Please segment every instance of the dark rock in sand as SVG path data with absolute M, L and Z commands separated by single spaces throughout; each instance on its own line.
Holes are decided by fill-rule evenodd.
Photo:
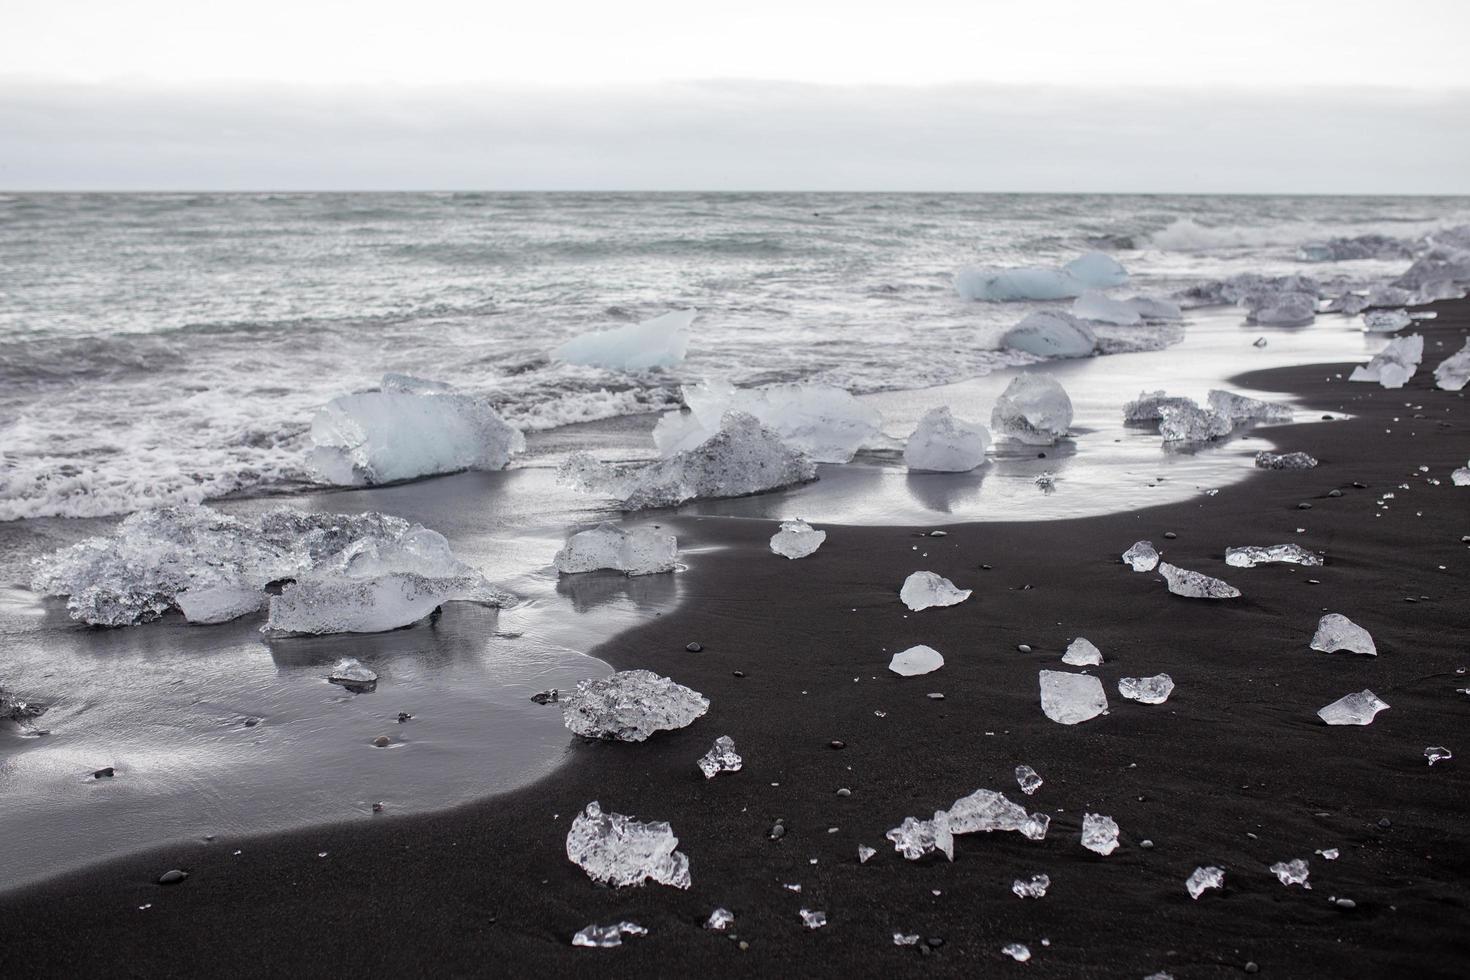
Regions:
M 189 876 L 187 872 L 177 869 L 173 869 L 166 872 L 157 879 L 157 884 L 162 885 L 171 885 L 181 883 Z
M 697 642 L 690 642 L 685 646 L 686 651 L 694 653 L 702 652 L 704 648 L 702 644 L 696 641 Z
M 115 775 L 113 767 L 104 767 L 92 773 L 92 778 L 96 779 L 111 778 Z

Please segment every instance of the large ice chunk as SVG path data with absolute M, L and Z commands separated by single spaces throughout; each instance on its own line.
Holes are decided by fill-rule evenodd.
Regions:
M 824 542 L 827 535 L 826 531 L 814 529 L 803 520 L 783 521 L 778 531 L 770 540 L 770 549 L 775 553 L 791 559 L 804 558 L 814 553 Z
M 926 645 L 918 645 L 892 655 L 889 666 L 891 671 L 902 676 L 917 676 L 933 672 L 943 666 L 944 658 L 938 651 Z
M 562 575 L 605 569 L 620 571 L 630 576 L 668 572 L 674 570 L 677 554 L 677 540 L 674 534 L 652 527 L 639 527 L 626 531 L 610 523 L 603 523 L 595 528 L 574 534 L 554 557 L 554 565 Z
M 1062 658 L 1063 663 L 1073 666 L 1097 666 L 1103 664 L 1103 657 L 1099 648 L 1086 638 L 1078 637 L 1069 644 Z
M 1183 313 L 1181 307 L 1177 304 L 1167 300 L 1146 296 L 1135 296 L 1123 302 L 1140 315 L 1145 322 L 1175 322 L 1183 319 Z
M 911 611 L 918 611 L 933 607 L 951 606 L 964 601 L 971 596 L 972 590 L 960 590 L 949 580 L 931 571 L 916 571 L 907 577 L 900 590 L 900 598 Z
M 1023 372 L 1013 379 L 997 399 L 992 414 L 991 425 L 997 434 L 1029 445 L 1049 445 L 1066 436 L 1073 418 L 1073 406 L 1061 384 L 1048 375 Z
M 640 822 L 624 815 L 603 811 L 597 801 L 592 801 L 573 821 L 566 839 L 566 852 L 569 859 L 583 869 L 593 881 L 619 887 L 641 884 L 647 880 L 688 890 L 691 884 L 688 857 L 676 849 L 679 842 L 666 821 Z
M 1224 437 L 1230 433 L 1234 426 L 1229 418 L 1215 411 L 1191 406 L 1163 406 L 1161 410 L 1160 432 L 1164 445 L 1169 448 L 1185 448 Z
M 1377 656 L 1376 646 L 1369 632 L 1339 613 L 1330 613 L 1321 617 L 1317 629 L 1311 642 L 1311 649 L 1329 653 L 1342 651 Z
M 1142 322 L 1142 318 L 1138 310 L 1127 301 L 1112 299 L 1100 291 L 1088 290 L 1074 301 L 1071 308 L 1072 315 L 1082 319 L 1122 326 L 1134 326 Z
M 966 472 L 982 464 L 990 444 L 990 434 L 984 426 L 954 418 L 948 406 L 939 406 L 925 414 L 907 441 L 904 451 L 905 464 L 911 470 L 943 472 Z
M 1162 561 L 1158 566 L 1158 570 L 1167 582 L 1168 589 L 1172 594 L 1193 598 L 1220 599 L 1240 597 L 1240 591 L 1222 580 L 1196 572 L 1180 568 Z
M 1470 380 L 1470 339 L 1467 339 L 1464 345 L 1459 351 L 1442 361 L 1436 368 L 1434 373 L 1437 386 L 1442 390 L 1461 391 Z
M 1138 701 L 1145 704 L 1156 704 L 1165 703 L 1175 686 L 1171 676 L 1165 672 L 1155 676 L 1139 678 L 1131 677 L 1120 678 L 1118 685 L 1119 692 L 1124 698 Z
M 1422 359 L 1424 342 L 1422 335 L 1414 334 L 1394 339 L 1365 365 L 1360 365 L 1354 369 L 1348 380 L 1359 382 L 1378 382 L 1385 388 L 1400 388 L 1415 374 Z
M 1363 314 L 1364 330 L 1370 333 L 1393 333 L 1412 325 L 1413 319 L 1405 309 L 1390 309 L 1388 310 L 1371 310 Z
M 1061 724 L 1072 725 L 1089 720 L 1107 712 L 1108 706 L 1106 694 L 1101 682 L 1096 676 L 1048 670 L 1041 670 L 1039 674 L 1041 706 L 1046 717 Z
M 1128 277 L 1126 269 L 1112 257 L 1102 252 L 1094 251 L 1083 254 L 1064 265 L 1063 270 L 1079 283 L 1093 289 L 1106 289 L 1126 284 Z
M 1231 566 L 1247 568 L 1269 563 L 1292 563 L 1307 566 L 1322 566 L 1323 558 L 1293 543 L 1269 546 L 1253 546 L 1227 547 L 1225 555 L 1226 563 Z
M 379 484 L 463 470 L 496 470 L 504 468 L 512 455 L 525 449 L 524 435 L 499 416 L 487 400 L 453 391 L 410 391 L 389 389 L 337 397 L 320 410 L 312 420 L 310 434 L 312 445 L 307 462 L 325 482 L 342 486 Z
M 1032 840 L 1045 839 L 1050 820 L 1046 814 L 1040 812 L 1028 814 L 1024 808 L 1010 800 L 1002 793 L 983 788 L 957 800 L 947 811 L 949 829 L 954 835 L 981 832 L 1017 832 Z
M 1297 260 L 1309 262 L 1333 262 L 1374 258 L 1381 259 L 1406 259 L 1412 255 L 1412 243 L 1406 240 L 1376 233 L 1349 237 L 1334 237 L 1325 240 L 1305 243 L 1297 248 Z
M 900 826 L 889 830 L 884 836 L 894 844 L 895 850 L 909 860 L 917 860 L 930 853 L 941 853 L 952 862 L 954 858 L 954 841 L 947 812 L 941 810 L 935 812 L 931 820 L 922 820 L 911 816 L 905 818 Z
M 560 697 L 565 726 L 574 733 L 585 737 L 628 742 L 642 742 L 658 731 L 681 729 L 692 723 L 707 712 L 711 701 L 697 692 L 649 670 L 636 669 L 615 672 L 607 678 L 579 681 L 575 691 Z
M 728 413 L 738 412 L 753 416 L 790 446 L 810 456 L 816 462 L 847 463 L 859 449 L 881 441 L 882 414 L 843 389 L 829 385 L 806 383 L 739 389 L 725 382 L 714 381 L 681 389 L 687 410 L 667 412 L 654 428 L 653 436 L 661 455 L 668 457 L 683 451 L 692 450 L 719 432 Z
M 1314 321 L 1316 310 L 1316 294 L 1309 292 L 1284 291 L 1257 295 L 1247 298 L 1248 321 L 1261 326 L 1294 327 L 1308 325 Z
M 1003 334 L 1000 341 L 1003 347 L 1049 358 L 1073 358 L 1090 357 L 1098 348 L 1098 337 L 1087 323 L 1068 313 L 1046 310 L 1031 313 Z
M 1292 420 L 1293 413 L 1289 406 L 1253 398 L 1235 393 L 1213 388 L 1208 394 L 1208 404 L 1210 409 L 1234 422 L 1253 421 L 1278 422 L 1288 422 Z
M 1109 816 L 1093 813 L 1085 813 L 1081 833 L 1081 844 L 1087 849 L 1104 856 L 1110 855 L 1119 845 L 1119 827 L 1115 820 Z
M 550 355 L 553 360 L 578 365 L 593 366 L 622 371 L 635 371 L 672 367 L 682 362 L 687 354 L 690 328 L 697 312 L 691 309 L 670 312 L 651 319 L 606 330 L 587 333 L 576 336 L 554 349 Z
M 1320 709 L 1317 714 L 1325 724 L 1334 726 L 1343 725 L 1365 726 L 1371 724 L 1377 713 L 1390 707 L 1387 703 L 1378 698 L 1370 689 L 1351 693 Z
M 1134 572 L 1144 572 L 1151 571 L 1159 565 L 1160 555 L 1149 540 L 1139 540 L 1122 554 L 1122 559 L 1129 564 Z
M 576 489 L 619 498 L 622 510 L 634 510 L 672 506 L 694 499 L 743 496 L 814 480 L 817 471 L 810 457 L 786 444 L 781 437 L 748 414 L 733 412 L 724 417 L 721 430 L 691 450 L 678 452 L 670 457 L 642 465 L 618 466 L 601 463 L 585 451 L 573 454 L 560 469 L 558 479 Z
M 1062 269 L 1036 266 L 1006 269 L 989 267 L 972 266 L 959 269 L 954 278 L 955 289 L 960 296 L 968 300 L 983 301 L 1053 300 L 1072 298 L 1079 295 L 1087 286 Z
M 1125 404 L 1123 414 L 1125 423 L 1140 424 L 1162 421 L 1165 409 L 1188 409 L 1199 410 L 1198 404 L 1192 399 L 1180 396 L 1169 396 L 1162 389 L 1151 392 L 1140 392 L 1138 398 Z

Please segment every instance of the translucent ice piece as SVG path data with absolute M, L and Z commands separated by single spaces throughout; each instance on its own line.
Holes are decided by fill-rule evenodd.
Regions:
M 374 686 L 379 676 L 354 658 L 346 658 L 339 661 L 332 670 L 328 678 L 331 683 L 337 684 L 350 688 L 364 688 Z
M 1318 462 L 1315 458 L 1304 452 L 1277 453 L 1266 451 L 1257 451 L 1254 462 L 1257 468 L 1280 470 L 1288 470 L 1309 469 L 1317 466 Z
M 1275 863 L 1270 866 L 1270 870 L 1284 886 L 1300 885 L 1307 890 L 1311 888 L 1308 879 L 1310 873 L 1308 861 L 1298 858 L 1288 861 Z
M 1139 540 L 1121 555 L 1123 559 L 1136 572 L 1146 572 L 1155 569 L 1159 563 L 1160 555 L 1149 540 Z
M 1050 445 L 1067 435 L 1073 418 L 1073 409 L 1070 399 L 1060 384 L 1048 375 L 1023 372 L 1013 379 L 997 399 L 992 413 L 991 424 L 996 434 L 1030 445 Z
M 1166 408 L 1186 408 L 1199 409 L 1198 404 L 1192 399 L 1180 396 L 1168 396 L 1163 389 L 1151 392 L 1140 392 L 1138 398 L 1125 404 L 1123 414 L 1125 423 L 1147 423 L 1160 421 Z
M 1376 646 L 1369 632 L 1341 614 L 1330 613 L 1321 617 L 1319 624 L 1311 642 L 1311 649 L 1329 653 L 1341 651 L 1377 656 Z
M 688 857 L 677 850 L 678 840 L 667 822 L 640 822 L 624 815 L 603 811 L 598 802 L 592 801 L 573 821 L 566 840 L 566 852 L 569 859 L 583 869 L 593 881 L 619 887 L 642 884 L 646 880 L 685 889 L 691 886 Z
M 35 718 L 40 716 L 48 710 L 47 706 L 24 700 L 0 687 L 0 719 L 24 724 Z
M 1010 943 L 1002 947 L 1002 953 L 1010 957 L 1017 962 L 1027 962 L 1031 957 L 1031 953 L 1029 949 L 1026 945 L 1019 943 Z
M 1414 321 L 1405 309 L 1390 309 L 1388 310 L 1373 310 L 1364 312 L 1362 316 L 1365 330 L 1371 333 L 1392 333 L 1410 326 Z
M 712 931 L 724 932 L 736 921 L 733 913 L 724 908 L 715 908 L 705 922 L 705 928 Z
M 1061 724 L 1072 725 L 1086 721 L 1105 713 L 1108 707 L 1106 695 L 1101 681 L 1095 676 L 1047 670 L 1042 670 L 1039 675 L 1041 704 L 1044 714 L 1050 719 Z
M 943 666 L 944 660 L 940 653 L 927 645 L 918 645 L 895 654 L 890 659 L 889 670 L 902 676 L 917 676 L 933 672 Z
M 188 622 L 195 624 L 215 624 L 227 622 L 258 611 L 267 605 L 268 596 L 259 589 L 242 582 L 222 582 L 189 588 L 174 597 L 174 603 Z
M 665 457 L 694 449 L 719 432 L 726 416 L 733 412 L 747 414 L 777 435 L 782 442 L 818 462 L 847 463 L 860 448 L 881 442 L 882 414 L 840 387 L 811 383 L 781 384 L 758 388 L 736 388 L 727 382 L 713 381 L 681 389 L 687 410 L 667 413 L 655 427 L 653 435 L 661 455 Z
M 934 607 L 952 606 L 964 601 L 971 596 L 973 590 L 963 590 L 956 588 L 952 582 L 931 571 L 916 571 L 907 577 L 899 593 L 901 600 L 912 612 Z
M 824 927 L 827 923 L 827 917 L 825 911 L 815 910 L 809 910 L 804 908 L 799 911 L 800 917 L 804 926 L 810 930 L 815 930 Z
M 1019 786 L 1025 794 L 1029 796 L 1035 793 L 1043 784 L 1043 780 L 1033 767 L 1021 763 L 1015 769 L 1015 775 Z
M 676 366 L 684 360 L 688 348 L 690 328 L 696 315 L 696 310 L 677 310 L 651 319 L 606 330 L 579 334 L 551 351 L 552 360 L 576 365 L 593 366 L 622 371 L 636 371 Z
M 1470 486 L 1470 467 L 1460 467 L 1452 471 L 1451 476 L 1452 485 L 1457 486 Z
M 1081 841 L 1083 847 L 1101 855 L 1110 855 L 1119 845 L 1119 827 L 1111 817 L 1093 813 L 1085 813 L 1082 826 Z
M 1316 713 L 1328 725 L 1348 725 L 1365 726 L 1371 724 L 1377 713 L 1390 707 L 1387 703 L 1379 699 L 1371 690 L 1366 689 L 1360 692 L 1351 693 L 1324 707 Z
M 930 853 L 940 853 L 953 862 L 954 842 L 948 815 L 944 810 L 935 812 L 930 820 L 921 820 L 911 816 L 905 818 L 900 826 L 889 830 L 884 836 L 894 844 L 895 850 L 909 860 L 917 860 Z
M 1179 305 L 1167 300 L 1146 296 L 1136 296 L 1124 301 L 1127 305 L 1140 315 L 1143 320 L 1149 322 L 1163 322 L 1178 321 L 1183 318 L 1183 313 Z
M 717 738 L 708 752 L 697 761 L 706 778 L 712 778 L 720 772 L 735 772 L 742 768 L 742 757 L 736 753 L 734 740 L 726 735 Z
M 674 534 L 652 527 L 638 527 L 626 531 L 612 523 L 604 523 L 594 528 L 572 535 L 554 557 L 554 564 L 560 574 L 582 573 L 603 569 L 619 571 L 631 576 L 668 572 L 674 570 L 677 553 L 677 540 Z
M 1400 388 L 1415 374 L 1422 359 L 1424 343 L 1422 335 L 1415 334 L 1395 338 L 1366 364 L 1355 368 L 1347 380 L 1357 382 L 1378 382 L 1383 388 Z
M 917 945 L 921 938 L 919 934 L 906 934 L 899 932 L 895 932 L 892 937 L 894 945 L 899 946 L 913 946 Z
M 865 863 L 878 853 L 875 849 L 864 845 L 859 845 L 857 849 L 858 859 L 861 864 L 867 864 Z
M 779 530 L 770 540 L 770 549 L 775 553 L 793 560 L 809 556 L 823 544 L 827 536 L 827 531 L 814 529 L 803 520 L 783 521 Z
M 1168 563 L 1160 562 L 1157 571 L 1165 578 L 1170 592 L 1184 597 L 1212 599 L 1234 598 L 1241 595 L 1238 589 L 1219 579 L 1196 572 L 1183 569 Z
M 907 441 L 904 451 L 904 461 L 909 470 L 941 472 L 968 472 L 985 462 L 985 454 L 990 444 L 990 432 L 983 426 L 954 418 L 948 406 L 939 406 L 925 414 Z
M 573 946 L 599 948 L 612 948 L 620 946 L 624 935 L 635 936 L 643 936 L 647 934 L 647 929 L 631 921 L 624 921 L 619 923 L 605 926 L 589 925 L 575 933 L 572 939 Z
M 1051 300 L 1077 297 L 1087 286 L 1062 269 L 1046 267 L 1026 267 L 1006 269 L 971 266 L 960 269 L 955 275 L 954 283 L 957 293 L 965 299 L 983 301 Z
M 1230 419 L 1214 411 L 1187 406 L 1165 406 L 1161 408 L 1160 434 L 1166 446 L 1186 447 L 1218 439 L 1228 435 L 1235 426 Z
M 1303 326 L 1314 322 L 1316 309 L 1316 297 L 1313 293 L 1292 291 L 1284 291 L 1249 297 L 1245 301 L 1249 311 L 1247 319 L 1256 325 L 1287 327 Z
M 616 672 L 604 679 L 579 681 L 575 691 L 560 697 L 566 728 L 583 737 L 633 742 L 642 742 L 658 731 L 679 729 L 687 726 L 706 713 L 710 703 L 708 699 L 694 690 L 647 670 L 637 669 Z
M 1442 361 L 1434 371 L 1437 387 L 1444 390 L 1459 391 L 1465 388 L 1470 381 L 1470 339 L 1468 339 L 1459 351 Z
M 1289 406 L 1262 400 L 1218 389 L 1212 389 L 1208 394 L 1207 400 L 1210 409 L 1234 422 L 1258 421 L 1275 422 L 1290 422 L 1294 414 Z
M 1049 824 L 1049 818 L 1043 813 L 1027 814 L 1025 809 L 998 792 L 986 789 L 978 789 L 970 794 L 955 801 L 948 811 L 948 822 L 951 833 L 958 834 L 981 832 L 1018 832 L 1032 840 L 1044 840 Z
M 1447 747 L 1441 746 L 1431 746 L 1424 749 L 1424 754 L 1427 760 L 1428 765 L 1432 767 L 1437 762 L 1449 760 L 1453 758 L 1452 753 Z M 3 712 L 0 712 L 0 717 L 3 717 Z
M 1126 301 L 1116 300 L 1097 290 L 1086 290 L 1073 303 L 1071 309 L 1072 315 L 1087 320 L 1122 326 L 1134 326 L 1143 321 L 1139 311 Z
M 1106 289 L 1126 284 L 1129 274 L 1122 265 L 1110 256 L 1102 252 L 1094 251 L 1084 254 L 1064 265 L 1063 270 L 1085 286 L 1095 289 Z
M 1138 678 L 1128 677 L 1121 678 L 1118 683 L 1119 694 L 1127 699 L 1138 701 L 1145 704 L 1157 704 L 1164 703 L 1172 692 L 1174 684 L 1170 675 L 1165 672 L 1151 677 Z
M 1069 644 L 1062 658 L 1063 663 L 1073 666 L 1096 666 L 1103 663 L 1103 658 L 1099 649 L 1086 638 L 1078 637 Z
M 1038 899 L 1045 896 L 1051 882 L 1049 876 L 1045 874 L 1033 875 L 1027 882 L 1020 879 L 1013 880 L 1012 892 L 1020 898 Z
M 1197 900 L 1206 890 L 1223 888 L 1225 870 L 1215 866 L 1202 866 L 1195 869 L 1186 881 L 1186 888 L 1192 899 Z
M 1002 335 L 1000 342 L 1003 347 L 1047 358 L 1075 358 L 1090 357 L 1098 349 L 1098 338 L 1090 326 L 1076 317 L 1059 311 L 1038 311 L 1028 315 Z
M 1295 544 L 1288 543 L 1269 546 L 1253 546 L 1227 547 L 1225 555 L 1226 562 L 1229 566 L 1247 568 L 1269 563 L 1292 563 L 1307 566 L 1320 566 L 1324 563 L 1321 557 Z

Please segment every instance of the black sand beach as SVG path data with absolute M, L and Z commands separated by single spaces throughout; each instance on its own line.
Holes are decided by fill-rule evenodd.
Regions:
M 1242 376 L 1239 384 L 1291 394 L 1338 421 L 1273 430 L 1273 441 L 1321 459 L 1310 472 L 1268 472 L 1186 504 L 1073 521 L 956 525 L 936 539 L 923 528 L 832 528 L 814 556 L 789 562 L 768 552 L 769 521 L 673 518 L 681 543 L 711 546 L 689 557 L 680 607 L 589 651 L 619 668 L 648 667 L 705 693 L 713 706 L 700 722 L 641 744 L 578 744 L 556 773 L 519 791 L 423 818 L 378 817 L 283 836 L 181 843 L 0 896 L 0 958 L 25 976 L 738 975 L 1006 974 L 1067 977 L 1228 976 L 1247 970 L 1275 977 L 1463 977 L 1470 968 L 1470 847 L 1465 834 L 1470 720 L 1470 599 L 1470 489 L 1451 487 L 1448 473 L 1470 458 L 1465 395 L 1433 389 L 1432 369 L 1470 333 L 1470 300 L 1435 304 L 1420 373 L 1402 390 L 1345 382 L 1350 365 L 1318 365 Z M 693 888 L 599 888 L 564 855 L 571 817 L 592 799 L 617 812 L 670 822 L 690 860 Z M 904 861 L 882 837 L 908 815 L 923 817 L 984 786 L 1053 816 L 1045 841 L 982 833 L 958 838 L 955 860 Z M 1037 670 L 1054 667 L 1076 635 L 1101 647 L 1112 713 L 1071 728 L 1047 721 L 1038 707 Z M 1116 556 L 1140 537 L 1151 539 L 1173 563 L 1227 579 L 1244 597 L 1215 603 L 1170 596 L 1156 574 L 1133 574 Z M 896 598 L 905 575 L 929 568 L 976 592 L 962 605 L 910 614 Z M 1374 634 L 1378 658 L 1314 652 L 1307 645 L 1323 613 L 1342 612 Z M 1289 542 L 1326 553 L 1325 568 L 1225 566 L 1226 546 Z M 1319 707 L 1366 686 L 1392 706 L 1367 728 L 1326 727 L 1315 716 Z M 571 947 L 576 929 L 629 919 L 650 930 L 613 951 Z M 1077 837 L 1084 812 L 1110 814 L 1122 828 L 1122 847 L 1106 858 L 1081 848 Z M 925 678 L 898 678 L 885 669 L 891 653 L 920 642 L 942 651 L 946 666 Z M 1117 678 L 1163 673 L 1179 685 L 1165 705 L 1142 705 L 1116 696 Z M 746 767 L 706 782 L 693 763 L 722 734 L 733 736 Z M 1183 881 L 1197 865 L 1224 867 L 1225 887 L 1191 901 Z M 1267 866 L 1297 857 L 1311 862 L 1311 890 L 1282 887 Z M 1017 899 L 1010 881 L 1044 871 L 1053 883 L 1042 900 Z M 1024 799 L 1012 776 L 1019 762 L 1036 767 L 1046 784 Z M 717 905 L 735 913 L 731 936 L 700 927 Z M 1448 745 L 1459 757 L 1429 768 L 1423 750 Z M 1015 941 L 1031 948 L 1029 963 L 1013 963 L 1000 948 Z M 826 928 L 804 929 L 800 908 L 825 910 Z M 171 867 L 190 872 L 181 885 L 154 884 Z M 924 936 L 918 948 L 893 945 L 895 931 Z M 385 726 L 399 708 L 379 691 Z M 880 853 L 859 865 L 859 843 Z

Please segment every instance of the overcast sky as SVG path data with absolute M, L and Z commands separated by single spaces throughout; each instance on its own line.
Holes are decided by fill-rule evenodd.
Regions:
M 135 188 L 838 189 L 1470 193 L 1470 0 L 1232 0 L 1122 0 L 817 2 L 649 0 L 507 4 L 500 0 L 310 0 L 201 3 L 196 0 L 5 0 L 0 56 L 0 188 Z

